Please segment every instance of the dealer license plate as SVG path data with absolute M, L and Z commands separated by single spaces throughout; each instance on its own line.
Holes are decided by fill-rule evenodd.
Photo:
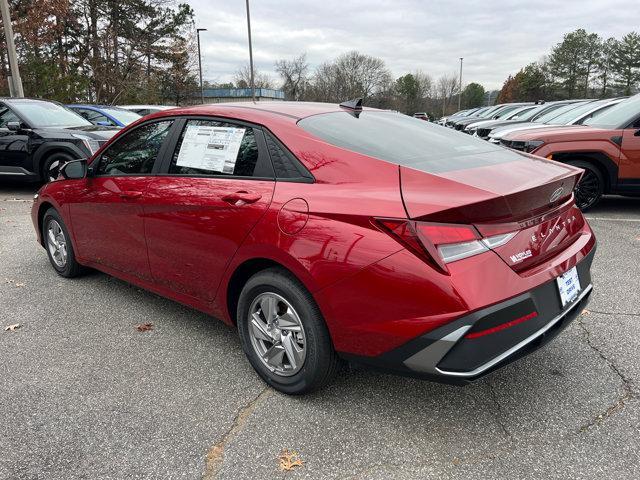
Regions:
M 556 279 L 562 303 L 562 307 L 564 307 L 575 299 L 578 295 L 581 289 L 580 283 L 576 267 L 573 268 L 561 275 Z

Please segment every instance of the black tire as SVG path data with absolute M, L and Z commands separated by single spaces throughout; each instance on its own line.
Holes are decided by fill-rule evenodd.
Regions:
M 295 395 L 307 393 L 321 388 L 333 378 L 339 367 L 339 359 L 335 351 L 327 328 L 321 313 L 312 296 L 296 278 L 286 270 L 278 268 L 270 268 L 257 273 L 249 279 L 243 288 L 239 298 L 237 312 L 237 323 L 242 347 L 252 366 L 268 385 L 284 393 Z M 260 295 L 266 293 L 274 293 L 285 299 L 295 310 L 304 328 L 306 356 L 299 371 L 291 376 L 284 376 L 267 368 L 252 342 L 249 322 L 251 306 Z
M 59 169 L 66 163 L 70 161 L 74 160 L 74 158 L 66 153 L 58 152 L 59 153 L 54 153 L 47 157 L 42 164 L 41 171 L 41 178 L 44 183 L 47 183 L 57 178 L 59 174 Z
M 62 277 L 71 278 L 78 276 L 82 271 L 82 266 L 76 261 L 74 251 L 69 233 L 61 217 L 55 209 L 51 208 L 44 215 L 42 223 L 42 237 L 47 254 L 50 262 L 55 271 Z M 59 265 L 54 258 L 49 244 L 48 232 L 54 221 L 59 226 L 65 239 L 66 255 L 66 260 L 64 265 Z
M 581 160 L 567 162 L 571 165 L 584 169 L 586 171 L 574 190 L 576 204 L 582 211 L 586 211 L 596 205 L 600 200 L 604 192 L 605 186 L 605 181 L 603 176 L 599 169 L 590 162 Z

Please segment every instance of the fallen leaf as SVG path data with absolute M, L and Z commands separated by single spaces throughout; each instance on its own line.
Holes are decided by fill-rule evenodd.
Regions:
M 153 326 L 154 327 L 152 323 L 143 323 L 145 324 L 140 324 L 136 326 L 136 329 L 140 332 L 144 332 L 148 331 L 153 330 Z
M 294 451 L 290 451 L 287 449 L 283 449 L 279 456 L 279 464 L 280 470 L 285 471 L 290 471 L 297 467 L 303 466 L 303 462 L 300 458 L 298 453 Z
M 585 309 L 581 312 L 581 315 L 587 316 L 585 315 L 589 315 L 592 313 L 589 310 Z
M 15 283 L 15 286 L 18 287 L 25 287 L 25 283 Z
M 15 324 L 9 325 L 4 328 L 5 331 L 9 331 L 13 332 L 14 331 L 18 328 L 20 328 L 21 324 L 17 323 Z

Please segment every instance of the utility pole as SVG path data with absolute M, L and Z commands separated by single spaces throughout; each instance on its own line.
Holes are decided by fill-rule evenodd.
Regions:
M 201 104 L 204 104 L 204 92 L 203 88 L 202 69 L 201 53 L 200 40 L 200 32 L 203 31 L 207 31 L 207 29 L 203 28 L 197 28 L 197 40 L 198 52 L 199 70 L 200 92 L 201 100 Z
M 463 57 L 460 57 L 460 65 L 459 82 L 459 86 L 460 92 L 458 102 L 458 111 L 462 110 L 461 109 L 462 89 L 462 73 L 463 61 Z
M 24 97 L 24 93 L 18 65 L 13 33 L 10 16 L 8 0 L 0 0 L 0 13 L 3 20 L 9 63 L 11 74 L 9 81 L 10 92 L 13 97 Z
M 246 0 L 246 11 L 247 17 L 248 37 L 249 46 L 250 68 L 250 84 L 252 95 L 252 99 L 255 103 L 256 100 L 255 95 L 254 72 L 253 60 L 252 49 L 251 30 L 250 19 L 250 15 L 249 0 Z

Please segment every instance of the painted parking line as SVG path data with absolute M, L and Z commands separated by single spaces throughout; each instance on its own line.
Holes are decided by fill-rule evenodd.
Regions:
M 640 223 L 640 219 L 626 218 L 617 218 L 601 217 L 597 217 L 585 216 L 586 219 L 590 221 L 594 220 L 599 221 L 618 221 L 623 222 Z

